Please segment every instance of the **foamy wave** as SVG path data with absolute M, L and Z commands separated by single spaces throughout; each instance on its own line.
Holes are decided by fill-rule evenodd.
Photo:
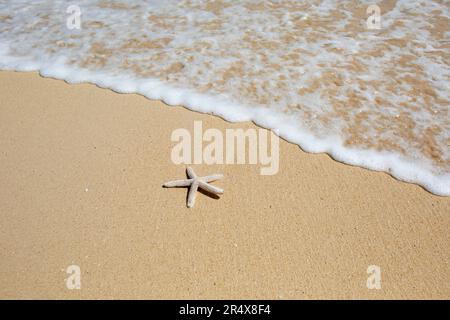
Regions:
M 253 121 L 262 127 L 278 129 L 279 135 L 310 152 L 327 152 L 338 161 L 388 172 L 399 179 L 420 184 L 435 194 L 450 195 L 449 40 L 448 7 L 436 1 L 391 1 L 381 7 L 381 30 L 368 30 L 366 24 L 366 10 L 371 1 L 275 1 L 167 1 L 77 1 L 81 14 L 81 29 L 68 29 L 67 24 L 69 3 L 62 1 L 8 1 L 0 3 L 0 68 L 26 71 L 39 70 L 42 75 L 74 82 L 89 82 L 120 92 L 134 92 L 175 105 L 183 105 L 194 110 L 218 115 L 230 121 Z

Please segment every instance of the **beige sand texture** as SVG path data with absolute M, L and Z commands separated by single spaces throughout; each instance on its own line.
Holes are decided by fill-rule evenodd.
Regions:
M 260 176 L 258 165 L 193 165 L 199 175 L 223 173 L 226 179 L 213 183 L 226 190 L 219 200 L 198 193 L 195 208 L 186 208 L 186 189 L 163 189 L 162 182 L 184 177 L 185 166 L 172 163 L 170 156 L 174 143 L 169 139 L 173 130 L 180 128 L 192 130 L 194 120 L 202 120 L 204 128 L 257 128 L 251 123 L 229 123 L 219 118 L 165 105 L 134 94 L 120 94 L 88 84 L 69 85 L 59 80 L 45 79 L 34 73 L 0 72 L 0 298 L 77 299 L 117 298 L 180 299 L 240 298 L 283 299 L 338 298 L 431 298 L 450 299 L 449 236 L 450 199 L 433 195 L 416 185 L 397 181 L 387 174 L 341 164 L 322 154 L 309 154 L 292 144 L 280 140 L 280 172 L 272 176 Z M 66 286 L 66 267 L 75 264 L 81 268 L 81 290 L 69 290 Z M 369 290 L 366 286 L 369 265 L 378 265 L 381 269 L 381 290 Z

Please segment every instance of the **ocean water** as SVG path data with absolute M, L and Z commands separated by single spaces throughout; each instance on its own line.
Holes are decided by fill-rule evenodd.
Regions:
M 449 1 L 415 0 L 380 1 L 282 0 L 253 1 L 221 0 L 87 1 L 2 0 L 0 4 L 0 69 L 27 71 L 38 70 L 42 75 L 74 82 L 89 82 L 120 92 L 136 92 L 152 99 L 160 99 L 171 105 L 182 105 L 194 110 L 218 115 L 230 121 L 253 121 L 263 127 L 278 130 L 279 135 L 309 152 L 325 152 L 341 162 L 387 172 L 398 179 L 419 184 L 431 192 L 440 195 L 450 195 L 450 50 Z M 367 8 L 376 2 L 380 5 L 380 28 L 371 28 L 377 20 L 367 22 Z

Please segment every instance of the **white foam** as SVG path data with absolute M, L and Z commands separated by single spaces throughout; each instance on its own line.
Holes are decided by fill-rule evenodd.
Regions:
M 421 1 L 421 7 L 402 0 L 383 18 L 383 23 L 391 27 L 400 19 L 405 24 L 379 33 L 370 32 L 349 36 L 347 26 L 352 14 L 347 8 L 352 2 L 343 0 L 338 7 L 334 1 L 312 2 L 308 8 L 290 13 L 287 8 L 267 5 L 264 10 L 251 10 L 233 1 L 223 1 L 222 10 L 205 10 L 206 1 L 192 1 L 153 1 L 145 4 L 140 1 L 78 1 L 82 14 L 82 30 L 65 29 L 67 14 L 65 1 L 7 1 L 0 4 L 0 68 L 7 70 L 38 71 L 44 76 L 62 79 L 72 83 L 88 82 L 123 93 L 139 93 L 151 99 L 159 99 L 171 105 L 182 105 L 193 110 L 217 115 L 229 121 L 252 121 L 265 128 L 276 129 L 280 136 L 307 151 L 317 153 L 326 152 L 339 161 L 389 173 L 400 180 L 417 183 L 436 195 L 450 195 L 449 104 L 449 67 L 443 58 L 425 52 L 439 49 L 439 41 L 430 34 L 422 17 L 430 17 L 432 9 L 440 9 L 444 17 L 449 17 L 447 8 L 432 1 Z M 416 96 L 418 110 L 410 110 L 398 105 L 410 100 L 411 82 L 398 83 L 393 91 L 384 84 L 398 79 L 386 78 L 386 72 L 393 68 L 399 77 L 410 75 L 426 82 L 444 103 L 422 96 Z M 407 152 L 398 152 L 395 148 L 382 150 L 366 145 L 348 146 L 345 130 L 353 125 L 357 115 L 367 113 L 361 137 L 376 143 L 381 139 L 396 143 Z M 299 88 L 310 89 L 312 79 L 321 79 L 327 71 L 338 72 L 344 85 L 335 89 L 336 96 L 328 96 L 330 83 L 322 83 L 312 92 L 298 93 Z M 420 140 L 423 131 L 434 126 L 441 130 L 432 136 L 444 162 L 439 164 L 422 152 L 424 141 Z M 346 115 L 335 114 L 334 99 L 345 101 L 352 92 L 362 95 L 365 103 L 356 108 L 349 105 Z M 304 27 L 294 43 L 288 41 L 285 47 L 258 47 L 262 42 L 271 40 L 281 45 L 281 34 L 288 35 L 298 23 Z M 395 117 L 406 116 L 415 124 L 411 131 L 413 138 L 396 136 Z M 313 26 L 310 22 L 329 18 L 331 13 L 343 9 L 345 18 L 334 23 L 335 32 L 331 35 L 324 25 Z M 406 54 L 416 57 L 411 61 L 424 71 L 420 76 L 408 64 L 399 65 L 389 62 Z M 386 41 L 393 38 L 408 39 L 408 47 L 386 46 Z M 238 61 L 242 74 L 236 71 L 230 79 L 224 80 L 225 71 Z M 347 67 L 353 58 L 357 58 L 366 71 L 352 71 Z M 280 58 L 289 53 L 300 53 L 300 61 L 286 61 Z M 383 56 L 366 56 L 362 53 L 382 47 Z M 374 100 L 380 96 L 389 103 L 374 110 Z M 183 68 L 175 72 L 165 72 L 173 63 L 181 63 Z M 132 38 L 145 44 L 126 47 Z M 154 42 L 166 37 L 172 40 L 160 46 Z M 251 30 L 245 37 L 254 37 L 255 41 L 243 40 L 245 30 Z M 389 120 L 384 124 L 376 121 L 379 116 Z M 100 50 L 92 50 L 95 43 L 101 43 Z M 358 81 L 364 81 L 365 89 L 359 88 Z M 256 91 L 245 91 L 252 83 Z M 207 24 L 220 22 L 220 28 Z M 211 83 L 210 89 L 199 89 Z M 408 16 L 408 12 L 414 12 L 416 16 Z M 294 5 L 299 2 L 285 1 Z

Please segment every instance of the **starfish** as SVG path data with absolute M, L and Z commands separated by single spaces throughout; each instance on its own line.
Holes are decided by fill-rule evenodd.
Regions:
M 209 192 L 216 195 L 223 194 L 224 190 L 216 187 L 208 183 L 210 182 L 224 178 L 222 174 L 217 174 L 201 177 L 197 176 L 194 171 L 191 167 L 187 167 L 186 171 L 189 179 L 171 181 L 164 183 L 162 187 L 190 187 L 187 200 L 187 207 L 189 208 L 193 207 L 195 203 L 196 193 L 199 188 Z

